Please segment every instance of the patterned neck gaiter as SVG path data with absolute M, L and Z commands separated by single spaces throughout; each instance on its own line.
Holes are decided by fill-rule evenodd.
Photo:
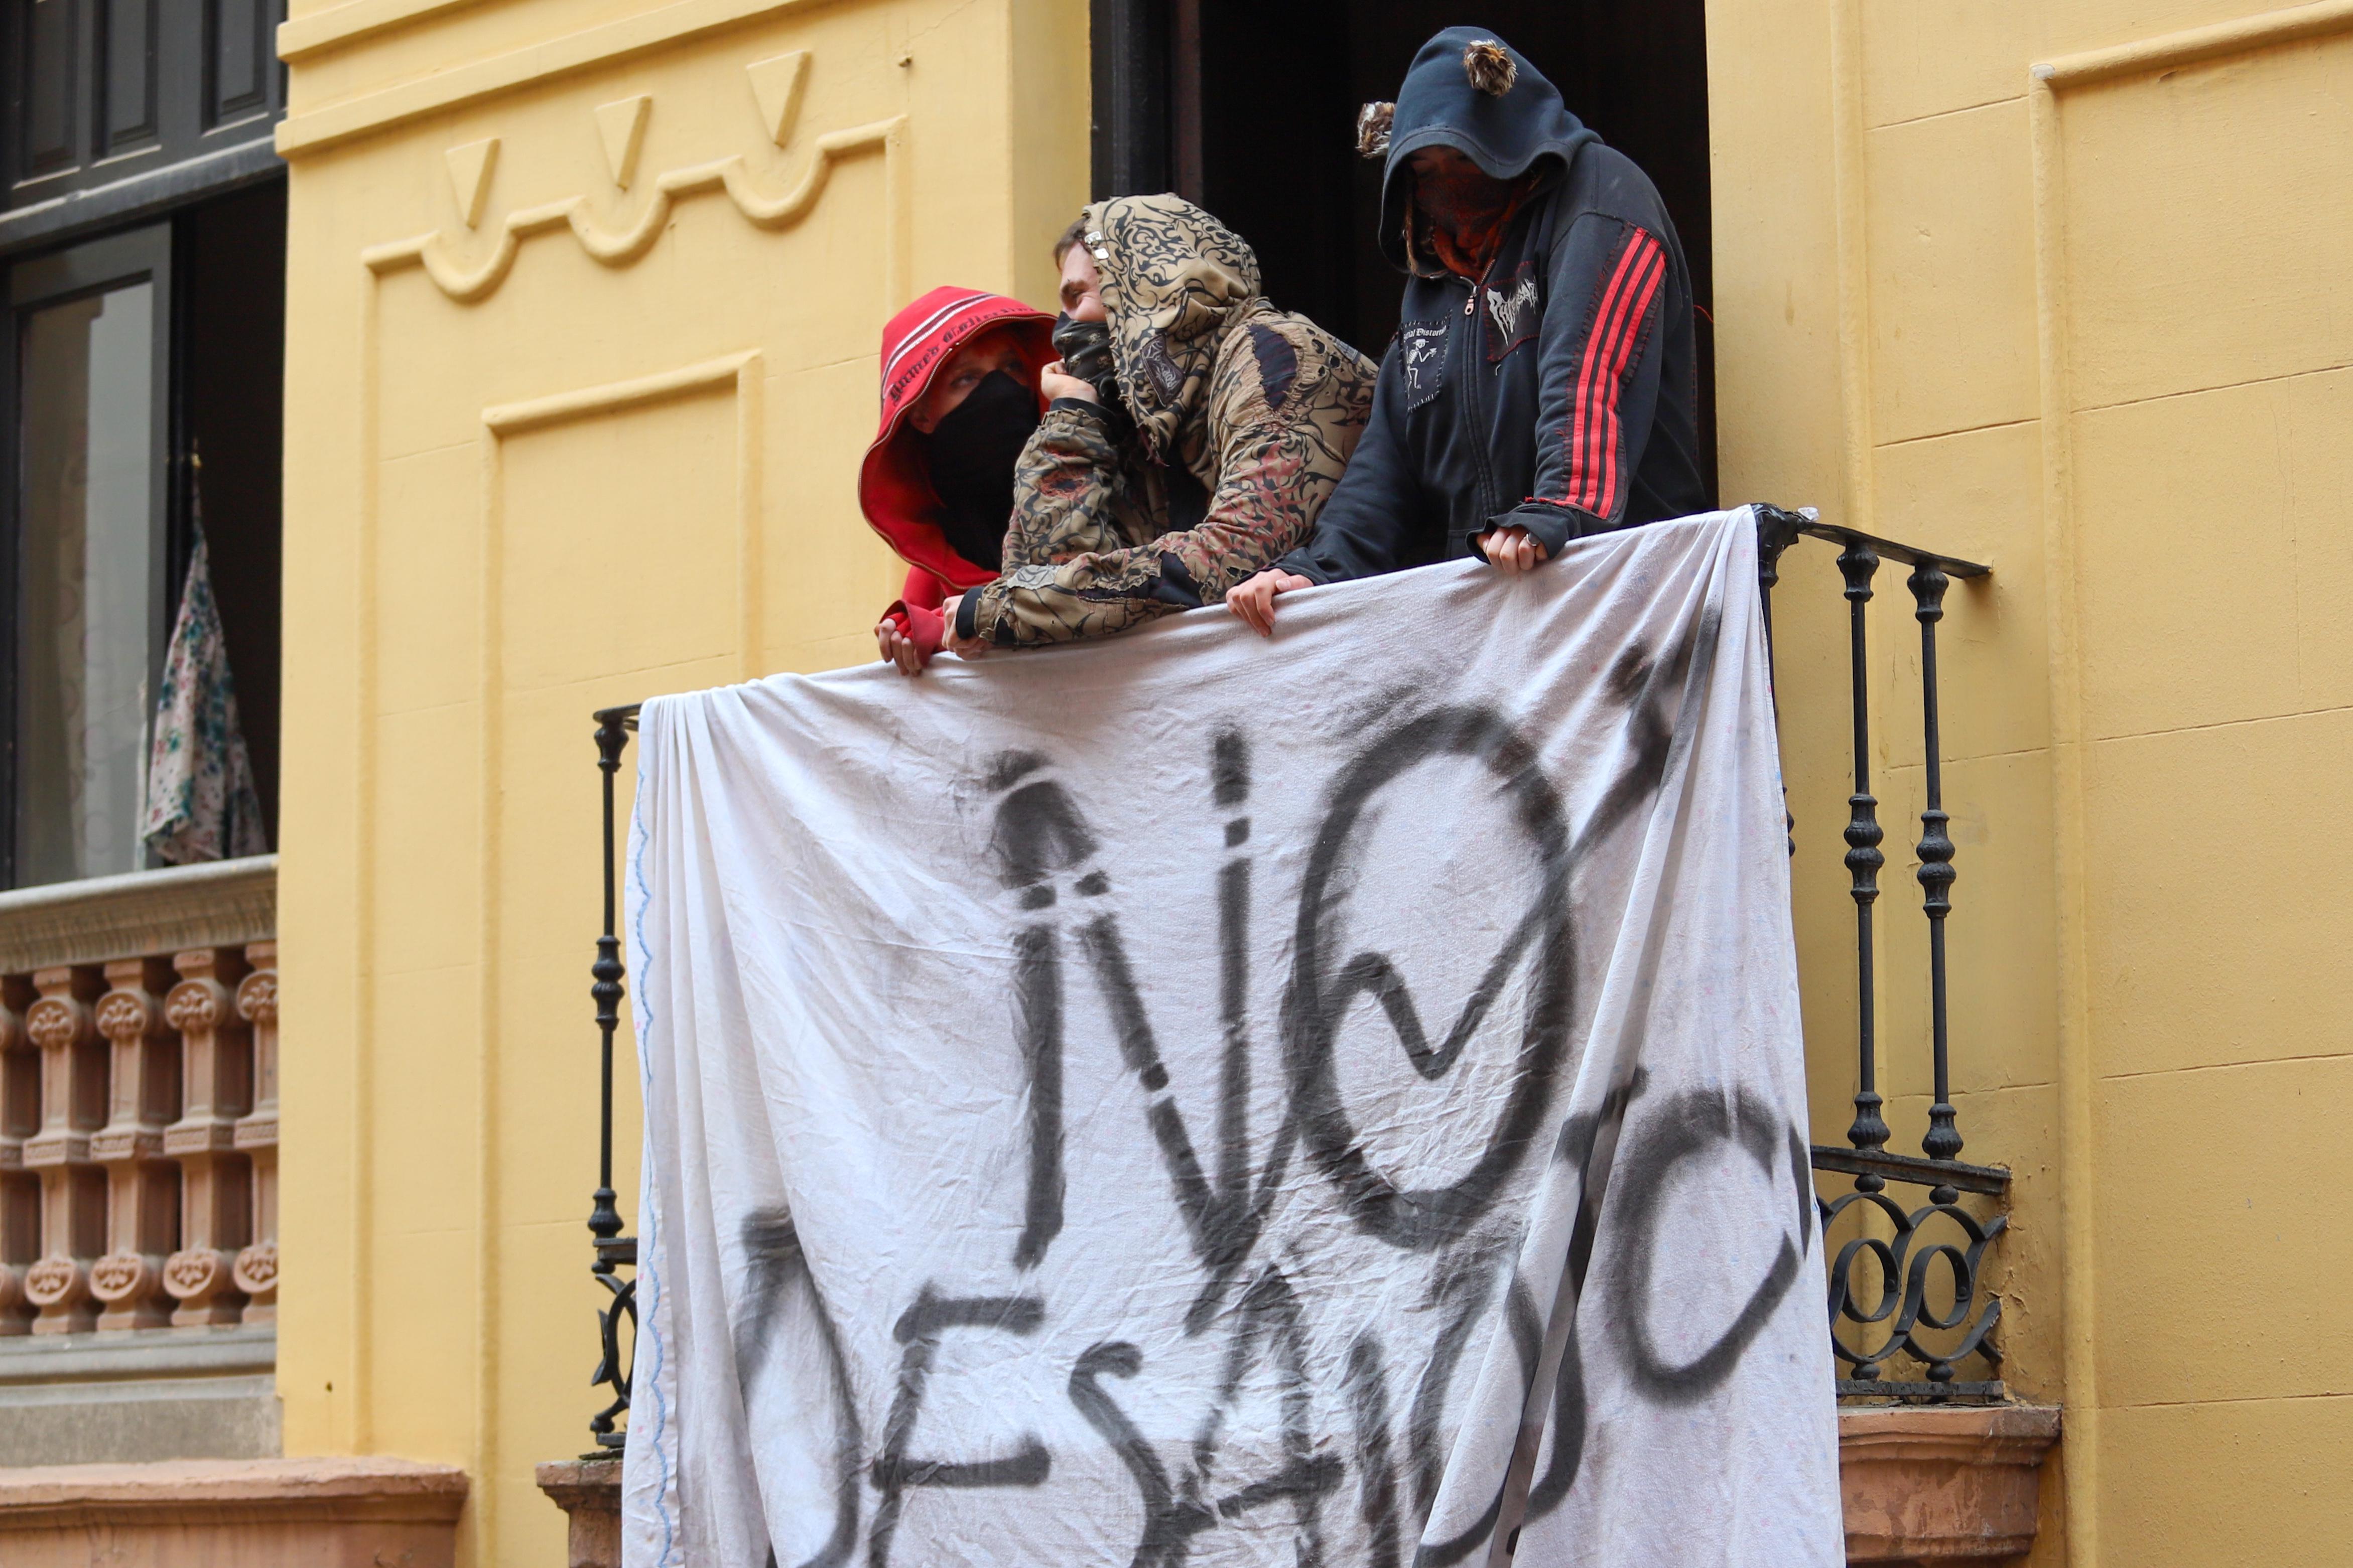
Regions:
M 1465 161 L 1434 170 L 1413 171 L 1413 198 L 1407 212 L 1407 252 L 1418 266 L 1426 255 L 1445 270 L 1475 282 L 1482 277 L 1518 209 L 1537 181 L 1534 173 L 1510 182 L 1496 179 Z

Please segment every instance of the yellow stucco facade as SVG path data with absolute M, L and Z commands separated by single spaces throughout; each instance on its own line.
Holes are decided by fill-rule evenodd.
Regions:
M 858 517 L 850 484 L 873 420 L 878 324 L 915 291 L 949 280 L 1050 300 L 1050 239 L 1087 195 L 1086 7 L 1076 0 L 605 3 L 575 0 L 364 0 L 296 15 L 280 37 L 291 65 L 287 510 L 287 858 L 288 1005 L 313 1022 L 317 1047 L 290 1064 L 285 1238 L 304 1285 L 283 1316 L 280 1377 L 288 1453 L 379 1452 L 465 1463 L 475 1479 L 463 1538 L 475 1563 L 561 1561 L 563 1519 L 532 1484 L 532 1464 L 583 1448 L 596 1290 L 583 1270 L 596 1104 L 585 988 L 597 868 L 590 709 L 649 694 L 858 658 L 899 574 Z M 624 1094 L 622 1188 L 634 1191 L 634 1092 Z
M 2353 417 L 2343 311 L 2353 6 L 2321 4 L 2264 14 L 2227 0 L 1968 5 L 1912 0 L 1752 0 L 1709 5 L 1724 493 L 1813 499 L 1847 524 L 1993 564 L 1989 584 L 1955 586 L 1944 635 L 1947 805 L 1955 814 L 1954 1063 L 1967 1153 L 2016 1171 L 2002 1289 L 2013 1392 L 2065 1405 L 2066 1435 L 2046 1480 L 2038 1564 L 2336 1563 L 2353 1547 L 2353 1502 L 2334 1480 L 2353 1435 L 2348 1226 L 2332 1196 L 2344 1153 L 2329 1130 L 2353 1085 L 2339 968 L 2348 919 L 2314 874 L 2324 803 L 2353 758 L 2353 617 L 2337 588 L 2353 556 Z M 1784 570 L 1782 719 L 1795 814 L 1817 1141 L 1835 1142 L 1851 1116 L 1852 917 L 1835 853 L 1847 812 L 1843 605 L 1826 548 Z M 1917 907 L 1898 835 L 1920 808 L 1915 633 L 1897 573 L 1883 570 L 1873 630 L 1890 742 L 1876 759 L 1891 857 L 1881 909 Z M 1880 1017 L 1897 1146 L 1915 1149 L 1927 1102 L 1919 922 L 1886 919 Z
M 1947 600 L 1944 754 L 1959 878 L 1951 924 L 1955 1080 L 1968 1157 L 2016 1173 L 2000 1271 L 2012 1391 L 2066 1406 L 2066 1437 L 2046 1477 L 2037 1564 L 2325 1563 L 2353 1531 L 2338 1458 L 2353 1439 L 2353 1270 L 2330 1128 L 2353 1083 L 2335 960 L 2348 921 L 2310 869 L 2331 786 L 2353 760 L 2353 318 L 2342 310 L 2353 4 L 2253 16 L 2225 0 L 1716 0 L 1708 15 L 1722 488 L 1994 566 Z M 653 693 L 860 659 L 898 571 L 858 518 L 850 481 L 871 427 L 878 325 L 918 290 L 953 280 L 1051 304 L 1049 241 L 1088 195 L 1088 5 L 1072 0 L 347 0 L 299 6 L 280 37 L 290 71 L 284 769 L 280 926 L 287 1016 L 280 1384 L 289 1454 L 383 1453 L 464 1463 L 475 1478 L 463 1546 L 474 1564 L 557 1561 L 562 1523 L 530 1469 L 583 1447 L 595 1289 L 585 1274 L 596 1088 L 586 985 L 597 866 L 589 710 Z M 1853 1085 L 1844 605 L 1825 545 L 1793 550 L 1775 600 L 1818 1142 L 1839 1142 Z M 1916 1149 L 1926 1105 L 1925 962 L 1908 852 L 1921 803 L 1915 629 L 1899 568 L 1886 568 L 1873 621 L 1883 742 L 1873 765 L 1888 835 L 1879 1016 L 1895 1144 Z M 624 1093 L 620 1184 L 633 1210 L 634 1094 Z

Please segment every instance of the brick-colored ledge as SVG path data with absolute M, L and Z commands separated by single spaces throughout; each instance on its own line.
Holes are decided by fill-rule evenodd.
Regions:
M 1883 1568 L 1957 1568 L 2009 1562 L 2029 1552 L 2035 1539 L 2041 1466 L 2060 1435 L 2061 1413 L 2055 1406 L 2005 1405 L 1984 1407 L 1852 1406 L 1840 1410 L 1841 1478 L 1848 1563 Z M 613 1568 L 618 1562 L 619 1463 L 564 1461 L 538 1466 L 538 1484 L 569 1517 L 569 1568 Z
M 2061 1433 L 2061 1411 L 2046 1405 L 1929 1407 L 1867 1406 L 1841 1409 L 1841 1478 L 1849 1564 L 1954 1567 L 2006 1563 L 2030 1552 L 2036 1536 L 2041 1466 Z
M 455 1526 L 468 1494 L 468 1478 L 460 1468 L 386 1457 L 184 1461 L 0 1468 L 0 1561 L 12 1568 L 81 1568 L 100 1561 L 236 1563 L 242 1568 L 364 1568 L 385 1562 L 417 1568 L 448 1568 L 455 1560 Z

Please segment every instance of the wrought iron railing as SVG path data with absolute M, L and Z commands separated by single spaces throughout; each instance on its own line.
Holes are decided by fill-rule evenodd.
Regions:
M 1772 594 L 1783 553 L 1804 536 L 1836 543 L 1849 604 L 1854 778 L 1844 857 L 1856 908 L 1858 1086 L 1848 1148 L 1813 1146 L 1814 1172 L 1853 1178 L 1851 1191 L 1818 1201 L 1827 1238 L 1846 1231 L 1829 1268 L 1828 1310 L 1840 1396 L 1940 1401 L 2000 1399 L 1998 1300 L 1985 1285 L 1987 1252 L 2007 1226 L 2002 1214 L 1982 1218 L 1961 1203 L 1962 1194 L 2005 1198 L 2010 1172 L 1957 1160 L 1963 1145 L 1950 1093 L 1945 928 L 1956 873 L 1942 794 L 1936 631 L 1950 579 L 1988 576 L 1988 567 L 1820 522 L 1812 514 L 1758 507 L 1759 573 L 1770 660 Z M 1871 740 L 1865 609 L 1884 561 L 1905 563 L 1921 631 L 1926 797 L 1917 851 L 1928 935 L 1933 1103 L 1920 1156 L 1892 1152 L 1877 1086 L 1874 921 L 1883 836 L 1871 786 Z M 625 989 L 617 905 L 616 779 L 639 710 L 635 703 L 594 713 L 602 795 L 602 924 L 590 973 L 599 1041 L 599 1166 L 588 1226 L 595 1239 L 592 1275 L 610 1296 L 598 1310 L 599 1356 L 590 1384 L 611 1391 L 610 1402 L 591 1419 L 592 1458 L 618 1458 L 625 1442 L 635 1341 L 637 1239 L 624 1235 L 612 1180 L 614 1043 Z M 1927 1203 L 1910 1209 L 1888 1194 L 1889 1184 L 1928 1188 Z M 1898 1360 L 1918 1364 L 1916 1378 L 1886 1375 Z M 1968 1362 L 1982 1363 L 1986 1376 L 1967 1380 L 1957 1374 Z M 1943 1290 L 1935 1289 L 1936 1264 L 1947 1266 Z
M 2007 1226 L 2004 1214 L 1981 1217 L 1960 1201 L 1965 1193 L 2005 1200 L 2010 1174 L 2002 1168 L 1965 1163 L 1950 1084 L 1946 926 L 1956 873 L 1943 797 L 1936 629 L 1951 579 L 1987 577 L 1989 567 L 1820 522 L 1814 514 L 1759 507 L 1759 574 L 1770 658 L 1772 595 L 1783 553 L 1804 536 L 1835 543 L 1849 613 L 1853 786 L 1843 836 L 1856 914 L 1857 1082 L 1847 1148 L 1816 1144 L 1810 1161 L 1816 1173 L 1852 1177 L 1852 1190 L 1820 1202 L 1826 1239 L 1841 1237 L 1828 1271 L 1828 1315 L 1841 1396 L 1909 1400 L 2003 1399 L 1997 1328 L 2001 1306 L 1984 1279 L 1989 1248 Z M 1912 567 L 1906 580 L 1920 630 L 1924 801 L 1916 854 L 1927 935 L 1932 1103 L 1919 1156 L 1892 1152 L 1879 1091 L 1874 914 L 1884 835 L 1871 782 L 1872 739 L 1866 611 L 1878 569 L 1888 560 Z M 1926 1204 L 1908 1208 L 1887 1193 L 1891 1184 L 1928 1189 Z M 1890 1377 L 1890 1363 L 1911 1363 L 1919 1376 Z M 1959 1372 L 1974 1361 L 1985 1375 L 1964 1379 Z
M 596 943 L 591 991 L 600 1038 L 599 1167 L 588 1226 L 594 1238 L 593 1279 L 610 1294 L 598 1311 L 600 1354 L 590 1385 L 611 1389 L 611 1402 L 590 1420 L 595 1447 L 584 1458 L 618 1458 L 626 1440 L 626 1429 L 618 1424 L 628 1409 L 636 1334 L 637 1237 L 625 1237 L 613 1184 L 614 1043 L 627 969 L 620 954 L 617 901 L 616 780 L 629 734 L 637 729 L 638 704 L 596 711 L 596 738 L 602 790 L 602 928 Z

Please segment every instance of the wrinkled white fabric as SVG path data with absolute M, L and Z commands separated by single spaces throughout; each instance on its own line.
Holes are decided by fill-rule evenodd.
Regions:
M 649 703 L 628 868 L 636 1016 L 647 1099 L 639 1337 L 625 1487 L 626 1562 L 702 1564 L 1448 1564 L 1518 1563 L 1831 1568 L 1843 1561 L 1831 1366 L 1821 1314 L 1781 799 L 1747 512 L 1589 538 L 1524 578 L 1465 562 L 1284 596 L 1271 642 L 1213 612 L 1071 649 L 765 681 Z

